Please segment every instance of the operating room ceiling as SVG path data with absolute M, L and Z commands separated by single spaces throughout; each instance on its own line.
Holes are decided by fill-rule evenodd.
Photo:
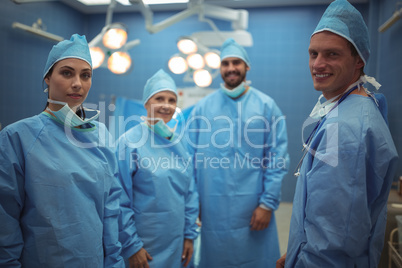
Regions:
M 327 5 L 334 0 L 204 0 L 204 3 L 221 6 L 232 8 L 247 8 L 264 7 L 287 6 L 314 5 Z M 61 1 L 79 11 L 86 14 L 106 13 L 108 5 L 91 6 L 87 6 L 76 0 L 61 0 Z M 168 4 L 164 5 L 152 5 L 151 9 L 155 11 L 168 10 L 181 10 L 186 8 L 188 4 Z M 130 6 L 124 6 L 118 3 L 117 3 L 114 9 L 114 12 L 129 12 L 138 11 L 138 5 L 134 4 Z M 368 0 L 349 0 L 352 4 L 361 3 L 368 3 Z

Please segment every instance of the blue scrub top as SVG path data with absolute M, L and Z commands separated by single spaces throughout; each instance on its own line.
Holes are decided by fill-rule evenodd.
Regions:
M 96 122 L 88 129 L 66 128 L 46 113 L 19 121 L 0 131 L 0 266 L 47 267 L 124 267 L 124 263 L 120 255 L 121 247 L 118 241 L 118 224 L 120 187 L 117 180 L 117 167 L 114 155 L 103 138 L 108 136 L 108 132 L 103 124 Z
M 116 153 L 119 169 L 119 178 L 124 189 L 121 202 L 121 217 L 120 240 L 123 246 L 123 256 L 127 259 L 143 247 L 154 259 L 148 263 L 152 268 L 180 267 L 184 240 L 185 238 L 193 240 L 198 236 L 196 220 L 197 220 L 199 203 L 193 175 L 192 159 L 186 150 L 185 140 L 174 136 L 171 141 L 154 133 L 146 124 L 142 123 L 129 130 L 119 138 Z
M 397 153 L 390 133 L 382 114 L 372 98 L 359 95 L 349 95 L 340 105 L 326 116 L 314 136 L 311 143 L 311 151 L 304 158 L 297 181 L 296 190 L 294 198 L 287 254 L 285 265 L 289 268 L 302 267 L 377 267 L 379 262 L 383 246 L 387 212 L 387 200 L 397 163 Z
M 285 118 L 273 99 L 254 88 L 250 87 L 246 94 L 236 99 L 231 98 L 219 90 L 207 96 L 196 105 L 188 120 L 189 147 L 194 157 L 196 179 L 200 197 L 201 217 L 201 240 L 200 267 L 275 267 L 276 260 L 280 257 L 279 246 L 274 212 L 268 228 L 261 231 L 250 231 L 250 223 L 253 212 L 261 203 L 274 211 L 278 208 L 283 177 L 288 171 L 287 135 Z

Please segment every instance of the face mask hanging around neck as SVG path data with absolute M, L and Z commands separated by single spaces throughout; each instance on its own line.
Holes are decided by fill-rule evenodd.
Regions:
M 172 128 L 171 128 L 160 118 L 150 118 L 143 116 L 141 116 L 141 119 L 145 121 L 150 128 L 156 133 L 164 138 L 171 138 L 173 135 L 176 129 L 178 124 L 178 120 L 174 118 L 171 119 L 175 121 L 175 126 Z M 157 121 L 157 123 L 153 124 L 149 124 L 149 121 Z
M 335 100 L 336 100 L 348 91 L 357 85 L 359 90 L 361 89 L 361 85 L 368 81 L 364 78 L 368 76 L 361 76 L 359 80 L 352 84 L 342 93 L 322 103 L 321 102 L 322 97 L 323 99 L 323 95 L 321 93 L 317 102 L 309 116 L 314 119 L 320 119 L 330 112 L 331 110 L 337 103 Z
M 47 108 L 45 109 L 49 111 L 59 120 L 70 127 L 76 127 L 82 125 L 83 125 L 97 119 L 99 115 L 100 111 L 98 110 L 86 109 L 84 109 L 88 111 L 92 111 L 96 112 L 96 114 L 90 118 L 86 119 L 81 118 L 70 108 L 66 102 L 57 101 L 49 99 L 48 98 L 48 102 L 51 103 L 55 104 L 64 105 L 62 108 L 56 111 L 51 110 L 48 106 Z
M 235 98 L 239 97 L 242 93 L 243 94 L 246 89 L 246 85 L 247 87 L 249 84 L 245 82 L 243 82 L 235 88 L 231 89 L 227 89 L 223 83 L 221 85 L 221 89 L 225 94 L 234 99 Z

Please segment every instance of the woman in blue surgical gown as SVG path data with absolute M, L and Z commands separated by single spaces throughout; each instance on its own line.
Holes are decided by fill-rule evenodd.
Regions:
M 64 40 L 53 47 L 49 55 L 44 72 L 44 79 L 48 87 L 48 106 L 41 114 L 11 124 L 0 132 L 0 267 L 124 267 L 124 260 L 120 257 L 121 247 L 118 240 L 119 197 L 121 193 L 117 178 L 117 164 L 113 153 L 106 145 L 108 133 L 103 123 L 92 121 L 97 117 L 98 111 L 89 119 L 85 119 L 84 113 L 88 115 L 92 112 L 81 107 L 91 86 L 92 68 L 88 45 L 85 37 L 74 34 L 70 40 Z
M 119 176 L 125 192 L 121 200 L 121 206 L 122 210 L 120 238 L 123 248 L 123 258 L 129 259 L 130 267 L 152 267 L 169 268 L 180 267 L 182 263 L 186 267 L 192 257 L 193 247 L 193 241 L 197 236 L 198 198 L 192 173 L 192 163 L 186 151 L 185 141 L 178 136 L 166 125 L 172 118 L 176 109 L 177 95 L 175 83 L 171 77 L 161 69 L 147 81 L 144 89 L 143 102 L 148 114 L 144 123 L 139 124 L 128 131 L 120 137 L 116 151 L 118 160 Z

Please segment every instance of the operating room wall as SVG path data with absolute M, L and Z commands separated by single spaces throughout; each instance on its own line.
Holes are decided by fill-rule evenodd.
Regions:
M 255 46 L 247 48 L 251 61 L 251 69 L 246 76 L 253 86 L 274 98 L 286 117 L 288 130 L 290 162 L 289 171 L 284 180 L 282 190 L 282 201 L 292 201 L 296 182 L 293 172 L 301 156 L 302 138 L 309 134 L 302 130 L 303 123 L 320 95 L 313 88 L 308 66 L 308 48 L 310 36 L 326 7 L 324 6 L 286 7 L 256 8 L 249 9 L 249 31 L 253 36 Z M 16 21 L 29 25 L 41 17 L 47 27 L 47 31 L 68 38 L 74 33 L 85 34 L 89 42 L 100 32 L 105 23 L 105 14 L 85 15 L 59 2 L 51 2 L 17 5 L 7 0 L 0 9 L 0 87 L 0 122 L 3 127 L 20 119 L 42 112 L 47 96 L 43 93 L 44 85 L 42 81 L 43 69 L 49 51 L 54 43 L 32 35 L 11 28 L 12 21 Z M 145 81 L 160 68 L 167 70 L 168 59 L 177 52 L 176 43 L 178 37 L 200 31 L 212 30 L 208 24 L 199 21 L 197 16 L 190 17 L 155 34 L 146 32 L 144 20 L 140 13 L 114 13 L 112 21 L 125 23 L 129 29 L 128 40 L 140 39 L 141 44 L 129 50 L 134 64 L 133 70 L 127 75 L 116 75 L 103 68 L 94 70 L 92 87 L 87 102 L 99 105 L 103 115 L 100 119 L 109 124 L 108 118 L 112 112 L 110 102 L 114 96 L 136 99 L 141 99 Z M 398 27 L 379 37 L 374 31 L 371 38 L 383 51 L 371 59 L 367 69 L 369 75 L 376 76 L 378 72 L 381 78 L 380 82 L 386 87 L 385 93 L 391 105 L 397 107 L 390 107 L 390 126 L 395 138 L 400 132 L 402 126 L 396 110 L 400 103 L 396 103 L 399 96 L 397 74 L 401 72 L 401 64 L 395 61 L 395 56 L 401 57 L 397 47 L 402 45 L 401 37 L 396 38 L 396 33 L 402 29 Z M 377 28 L 380 19 L 390 16 L 392 1 L 375 2 L 380 8 L 381 15 L 373 16 L 368 4 L 356 5 L 370 25 Z M 154 13 L 154 23 L 169 17 L 179 11 L 167 11 Z M 179 87 L 189 87 L 194 85 L 183 81 L 183 75 L 172 75 Z M 220 30 L 232 30 L 229 22 L 214 20 Z M 222 81 L 218 76 L 210 87 L 217 88 Z M 387 55 L 388 46 L 395 48 L 391 51 L 396 55 Z M 396 139 L 398 148 L 402 148 L 402 143 Z M 386 70 L 393 65 L 392 75 Z
M 376 71 L 378 80 L 382 85 L 381 90 L 387 97 L 389 112 L 389 124 L 390 130 L 400 157 L 396 177 L 402 176 L 402 117 L 401 115 L 402 99 L 402 19 L 398 20 L 388 30 L 382 33 L 379 33 L 377 46 L 378 52 L 376 59 L 371 59 L 378 63 L 376 66 Z M 396 4 L 399 2 L 399 9 L 402 8 L 401 1 L 395 0 L 386 0 L 381 2 L 380 0 L 378 22 L 381 25 L 391 17 L 397 6 Z

